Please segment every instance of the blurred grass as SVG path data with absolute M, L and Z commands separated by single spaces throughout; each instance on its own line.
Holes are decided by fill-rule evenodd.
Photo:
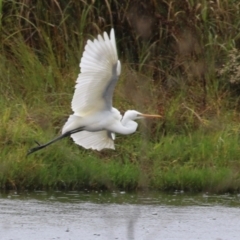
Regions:
M 193 191 L 211 191 L 215 192 L 239 190 L 240 185 L 239 132 L 239 80 L 240 72 L 239 51 L 240 43 L 239 26 L 240 22 L 239 7 L 235 1 L 154 1 L 101 1 L 31 1 L 25 0 L 17 1 L 5 0 L 0 2 L 0 107 L 1 111 L 0 128 L 0 188 L 28 188 L 32 189 L 53 188 L 113 188 L 136 189 L 153 188 L 162 190 L 183 189 Z M 73 144 L 71 140 L 66 139 L 26 158 L 26 151 L 34 145 L 34 139 L 44 143 L 60 133 L 62 127 L 71 111 L 70 107 L 75 81 L 79 71 L 79 60 L 87 39 L 92 38 L 105 30 L 109 32 L 111 26 L 115 27 L 119 56 L 123 66 L 121 77 L 114 94 L 114 104 L 122 113 L 129 108 L 148 113 L 158 113 L 164 116 L 162 121 L 141 121 L 138 133 L 130 136 L 118 136 L 116 140 L 116 151 L 105 150 L 101 152 L 87 151 Z

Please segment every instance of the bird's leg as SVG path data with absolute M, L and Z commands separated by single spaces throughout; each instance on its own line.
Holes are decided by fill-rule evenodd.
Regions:
M 56 138 L 45 144 L 42 144 L 42 146 L 39 142 L 35 141 L 37 144 L 37 146 L 32 148 L 29 150 L 28 151 L 27 155 L 28 155 L 43 148 L 44 148 L 49 145 L 63 138 L 68 136 L 69 135 L 64 135 L 64 134 Z
M 77 128 L 67 132 L 61 135 L 50 141 L 45 144 L 42 144 L 42 145 L 37 141 L 35 139 L 35 141 L 38 146 L 32 148 L 28 150 L 27 156 L 28 155 L 34 152 L 46 147 L 51 144 L 63 138 L 70 136 L 72 134 L 79 132 L 83 130 L 83 127 L 79 127 L 81 128 Z

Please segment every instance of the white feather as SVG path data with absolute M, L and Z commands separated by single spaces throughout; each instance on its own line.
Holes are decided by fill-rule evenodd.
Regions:
M 106 131 L 107 130 L 101 130 L 103 131 L 93 132 L 83 131 L 76 133 L 72 134 L 71 136 L 75 143 L 87 149 L 91 149 L 100 151 L 101 150 L 105 148 L 111 149 L 115 149 L 114 144 L 115 137 L 115 133 Z M 122 115 L 120 113 L 116 108 L 112 108 L 111 112 L 115 117 L 115 119 L 119 121 L 122 119 Z M 74 116 L 76 115 L 71 115 L 68 120 L 71 127 L 72 128 L 71 122 L 73 125 L 76 121 L 76 120 L 80 121 L 80 117 Z M 65 131 L 67 130 L 69 129 L 65 129 Z
M 110 35 L 110 40 L 106 32 L 104 32 L 104 38 L 100 35 L 98 35 L 98 38 L 93 41 L 88 40 L 80 63 L 81 72 L 78 77 L 76 82 L 75 91 L 72 102 L 72 109 L 75 115 L 82 116 L 91 111 L 101 111 L 105 105 L 104 100 L 102 96 L 106 88 L 111 80 L 113 72 L 113 66 L 117 64 L 117 75 L 120 76 L 120 63 L 118 60 L 114 31 L 112 28 Z
M 81 72 L 76 81 L 75 91 L 72 102 L 72 110 L 75 112 L 69 118 L 62 130 L 63 133 L 69 131 L 75 127 L 79 126 L 81 119 L 90 114 L 95 112 L 102 111 L 105 107 L 106 101 L 103 97 L 103 94 L 111 82 L 113 73 L 113 68 L 117 63 L 116 71 L 116 75 L 119 76 L 121 71 L 121 65 L 118 59 L 114 30 L 112 29 L 110 33 L 110 39 L 106 32 L 103 33 L 103 38 L 100 34 L 94 41 L 88 40 L 80 63 L 80 68 Z M 105 148 L 115 149 L 114 144 L 115 134 L 104 130 L 95 132 L 82 131 L 71 135 L 75 143 L 87 149 L 91 148 L 99 151 Z M 114 108 L 110 109 L 118 120 L 121 120 L 122 116 L 118 110 Z M 109 99 L 110 102 L 113 99 Z
M 111 149 L 115 149 L 113 139 L 109 136 L 107 131 L 105 130 L 101 130 L 103 131 L 94 132 L 82 131 L 71 135 L 71 136 L 75 143 L 87 149 L 91 149 L 100 151 L 101 150 L 105 148 Z

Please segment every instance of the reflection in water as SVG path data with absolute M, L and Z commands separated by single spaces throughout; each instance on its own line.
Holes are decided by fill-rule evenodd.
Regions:
M 13 192 L 0 195 L 0 225 L 1 239 L 24 239 L 99 239 L 185 239 L 225 239 L 239 239 L 240 201 L 240 195 L 209 195 L 205 194 L 193 195 L 187 195 L 180 192 L 176 192 L 172 194 L 161 194 L 157 192 L 141 193 L 135 193 L 115 192 L 111 193 L 99 192 L 52 192 L 50 193 L 40 191 L 32 193 L 24 193 L 18 194 Z

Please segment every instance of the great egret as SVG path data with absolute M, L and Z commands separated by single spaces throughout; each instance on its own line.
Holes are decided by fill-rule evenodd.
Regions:
M 115 133 L 127 135 L 135 132 L 138 125 L 134 120 L 142 118 L 153 117 L 162 117 L 159 115 L 153 115 L 143 114 L 134 110 L 127 110 L 123 117 L 117 109 L 112 107 L 112 98 L 114 89 L 121 71 L 121 64 L 118 59 L 114 29 L 111 29 L 110 38 L 105 31 L 102 37 L 100 34 L 94 41 L 88 40 L 83 53 L 80 64 L 81 73 L 79 75 L 76 82 L 75 90 L 71 105 L 74 113 L 70 115 L 62 130 L 62 134 L 60 136 L 45 144 L 41 145 L 37 142 L 35 142 L 39 145 L 31 149 L 27 152 L 30 154 L 47 146 L 67 136 L 71 136 L 75 143 L 87 149 L 101 150 L 105 148 L 115 149 L 114 145 Z

